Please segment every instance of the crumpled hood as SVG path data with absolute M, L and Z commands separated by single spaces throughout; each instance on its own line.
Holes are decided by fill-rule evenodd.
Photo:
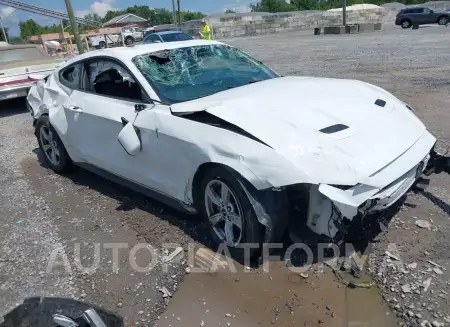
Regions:
M 424 133 L 425 127 L 415 115 L 400 101 L 387 92 L 377 87 L 360 81 L 303 77 L 285 77 L 265 81 L 226 91 L 197 100 L 173 105 L 171 111 L 180 113 L 204 110 L 243 129 L 268 145 L 291 162 L 312 180 L 319 182 L 342 184 L 355 184 L 386 166 L 410 148 Z M 374 104 L 379 99 L 380 105 Z

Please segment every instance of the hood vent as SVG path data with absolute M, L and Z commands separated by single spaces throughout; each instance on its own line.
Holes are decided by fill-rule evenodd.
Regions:
M 382 107 L 384 107 L 386 105 L 386 101 L 379 99 L 378 98 L 375 102 L 375 105 Z
M 349 127 L 345 125 L 341 124 L 335 124 L 337 125 L 333 125 L 320 129 L 319 131 L 326 134 L 331 134 L 335 133 L 348 129 Z

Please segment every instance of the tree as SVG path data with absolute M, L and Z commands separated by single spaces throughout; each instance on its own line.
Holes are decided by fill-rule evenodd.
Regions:
M 32 19 L 29 19 L 25 21 L 21 21 L 19 24 L 20 32 L 20 36 L 22 39 L 26 39 L 30 36 L 43 34 L 43 28 Z
M 226 9 L 225 11 L 226 15 L 228 13 L 234 13 L 236 12 L 230 9 Z
M 183 11 L 181 12 L 182 22 L 186 21 L 195 20 L 199 20 L 204 18 L 204 14 L 200 12 Z
M 6 42 L 4 41 L 6 41 L 4 37 L 3 31 L 0 28 L 0 41 Z M 6 37 L 9 41 L 10 38 L 8 32 L 8 28 L 6 27 L 4 27 L 4 31 L 6 35 Z
M 252 11 L 255 12 L 272 12 L 270 13 L 279 12 L 285 12 L 298 10 L 294 4 L 288 3 L 284 0 L 260 0 L 262 1 L 256 4 L 257 5 L 251 4 L 250 6 Z
M 109 10 L 103 18 L 102 21 L 105 22 L 106 22 L 112 19 L 113 18 L 127 13 L 126 10 L 122 10 L 118 11 Z

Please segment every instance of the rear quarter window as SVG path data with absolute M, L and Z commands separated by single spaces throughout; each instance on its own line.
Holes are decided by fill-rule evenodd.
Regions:
M 80 64 L 76 64 L 71 66 L 70 66 L 61 70 L 59 74 L 59 79 L 62 84 L 72 89 L 80 89 L 80 78 L 81 66 Z

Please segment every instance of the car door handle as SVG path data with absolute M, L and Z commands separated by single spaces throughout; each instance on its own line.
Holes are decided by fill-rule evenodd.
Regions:
M 83 110 L 79 107 L 73 105 L 72 105 L 65 106 L 66 109 L 77 112 L 83 112 Z

